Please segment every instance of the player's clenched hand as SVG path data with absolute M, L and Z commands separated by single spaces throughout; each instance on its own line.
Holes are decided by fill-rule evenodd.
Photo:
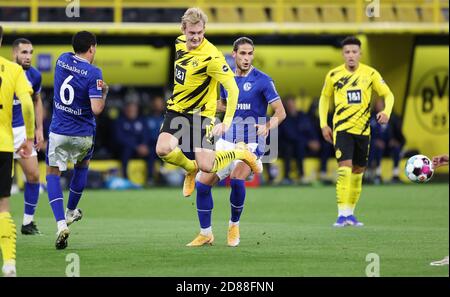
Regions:
M 439 155 L 441 156 L 436 156 L 432 158 L 432 161 L 434 168 L 437 168 L 442 166 L 450 164 L 449 163 L 449 156 L 447 155 Z
M 36 129 L 35 132 L 36 142 L 34 146 L 37 151 L 39 151 L 41 149 L 44 142 L 43 130 L 41 129 Z
M 31 157 L 33 144 L 33 140 L 27 139 L 21 145 L 16 152 L 17 153 L 19 154 L 21 158 L 26 159 L 30 157 Z
M 229 128 L 225 123 L 221 123 L 219 124 L 214 126 L 212 132 L 213 135 L 216 136 L 220 136 L 224 134 Z
M 330 143 L 333 144 L 333 138 L 332 129 L 328 126 L 326 126 L 322 128 L 322 134 L 325 140 Z
M 387 124 L 389 119 L 389 117 L 383 112 L 379 112 L 376 116 L 377 122 L 380 124 Z
M 267 137 L 269 133 L 269 130 L 266 124 L 255 124 L 254 126 L 257 130 L 257 135 L 265 137 Z

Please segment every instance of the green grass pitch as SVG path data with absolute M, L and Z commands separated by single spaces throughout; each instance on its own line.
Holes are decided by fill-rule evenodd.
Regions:
M 448 266 L 434 268 L 428 264 L 449 254 L 449 189 L 447 184 L 365 186 L 356 214 L 366 225 L 361 228 L 347 227 L 340 229 L 331 227 L 336 217 L 335 187 L 265 187 L 247 190 L 246 204 L 241 220 L 241 245 L 236 248 L 226 247 L 226 237 L 229 215 L 229 188 L 214 188 L 213 231 L 216 239 L 213 247 L 189 248 L 184 246 L 195 237 L 199 230 L 194 197 L 182 198 L 181 189 L 160 189 L 128 191 L 85 191 L 79 206 L 84 212 L 84 219 L 72 225 L 68 249 L 57 251 L 54 247 L 56 227 L 46 193 L 41 194 L 36 214 L 36 222 L 43 235 L 39 236 L 25 236 L 20 234 L 23 210 L 23 194 L 14 195 L 11 200 L 12 211 L 17 227 L 17 262 L 18 276 L 65 276 L 67 255 L 75 252 L 80 258 L 80 276 L 364 276 L 367 267 L 366 254 L 375 253 L 379 256 L 381 276 L 448 276 Z

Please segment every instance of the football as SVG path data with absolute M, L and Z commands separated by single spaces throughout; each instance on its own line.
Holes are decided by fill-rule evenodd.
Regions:
M 431 160 L 427 157 L 423 155 L 415 155 L 407 160 L 405 169 L 405 173 L 409 180 L 416 183 L 423 183 L 427 182 L 433 177 L 434 171 Z

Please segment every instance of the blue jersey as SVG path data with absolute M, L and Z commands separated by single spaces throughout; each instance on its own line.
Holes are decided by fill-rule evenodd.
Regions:
M 239 95 L 237 107 L 230 129 L 221 137 L 227 141 L 236 143 L 243 141 L 246 143 L 258 143 L 258 149 L 261 153 L 266 140 L 262 137 L 257 138 L 256 131 L 253 124 L 265 124 L 267 121 L 267 112 L 268 104 L 280 99 L 275 87 L 273 80 L 266 74 L 255 68 L 253 68 L 246 77 L 240 76 L 234 76 L 239 90 Z M 221 86 L 221 98 L 226 99 L 227 97 L 226 90 Z
M 102 77 L 102 73 L 100 69 L 92 65 L 86 60 L 79 57 L 72 53 L 63 53 L 57 60 L 55 68 L 54 83 L 54 101 L 52 121 L 50 127 L 50 132 L 62 135 L 73 136 L 91 136 L 95 134 L 95 130 L 96 124 L 94 115 L 92 111 L 90 99 L 101 99 L 103 82 Z
M 34 94 L 37 94 L 41 92 L 41 87 L 42 77 L 38 70 L 33 67 L 30 67 L 29 69 L 25 71 L 26 76 L 29 82 L 32 87 Z M 24 122 L 20 100 L 15 96 L 14 95 L 13 108 L 13 116 L 12 127 L 15 128 L 17 127 L 24 126 Z

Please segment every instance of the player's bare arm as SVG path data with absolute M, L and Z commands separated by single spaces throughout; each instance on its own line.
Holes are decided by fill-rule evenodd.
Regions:
M 105 102 L 107 95 L 109 91 L 109 86 L 104 82 L 103 81 L 102 90 L 102 99 L 91 99 L 91 107 L 93 112 L 96 116 L 100 114 L 103 110 L 105 106 Z
M 22 144 L 16 152 L 23 158 L 25 159 L 30 157 L 32 152 L 32 148 L 34 143 L 35 131 L 35 117 L 31 95 L 26 91 L 20 91 L 20 94 L 16 89 L 16 94 L 20 101 L 22 106 L 22 112 L 26 128 L 26 132 L 27 138 Z M 23 85 L 29 83 L 26 79 L 24 72 L 20 77 L 21 83 Z
M 34 144 L 36 150 L 39 151 L 42 147 L 44 142 L 43 127 L 43 108 L 41 94 L 36 92 L 33 96 L 34 107 L 35 113 L 35 120 L 36 124 L 35 135 L 36 141 L 35 146 Z
M 394 95 L 384 80 L 378 72 L 375 72 L 374 77 L 373 84 L 373 88 L 378 94 L 384 98 L 385 108 L 376 115 L 376 119 L 379 124 L 387 124 L 389 120 L 393 107 L 394 103 Z
M 267 137 L 269 133 L 269 131 L 279 126 L 281 123 L 286 117 L 286 113 L 283 105 L 280 99 L 276 101 L 272 102 L 270 105 L 274 112 L 273 116 L 271 117 L 269 122 L 266 124 L 256 124 L 255 126 L 257 129 L 257 135 L 261 135 L 262 136 Z

